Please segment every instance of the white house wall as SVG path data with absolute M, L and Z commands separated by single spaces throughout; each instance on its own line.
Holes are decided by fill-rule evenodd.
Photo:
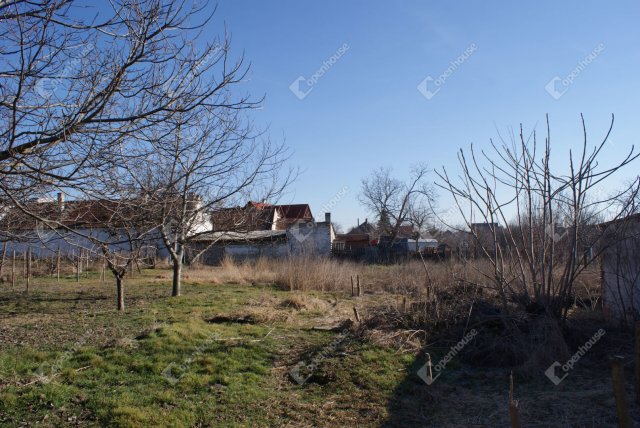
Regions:
M 62 232 L 53 232 L 48 230 L 40 232 L 30 232 L 24 235 L 20 241 L 7 241 L 7 254 L 12 254 L 14 250 L 18 254 L 26 253 L 30 248 L 33 258 L 46 258 L 54 256 L 59 250 L 62 255 L 66 255 L 77 254 L 81 251 L 88 251 L 90 254 L 101 255 L 101 250 L 87 236 L 89 236 L 99 241 L 106 242 L 115 240 L 106 229 L 78 229 L 76 233 L 66 231 Z M 168 252 L 159 236 L 149 237 L 143 245 L 156 248 L 156 257 L 163 258 L 168 256 Z M 110 250 L 115 251 L 119 250 L 124 252 L 129 251 L 130 247 L 126 242 L 109 245 Z
M 330 256 L 331 252 L 332 234 L 333 228 L 329 225 L 325 224 L 307 223 L 302 223 L 299 225 L 295 225 L 287 231 L 287 236 L 290 243 L 291 254 L 296 255 Z
M 333 231 L 332 227 L 324 223 L 318 224 L 310 222 L 299 229 L 294 226 L 286 231 L 286 240 L 274 242 L 243 242 L 225 243 L 221 241 L 210 247 L 202 256 L 201 261 L 206 264 L 219 264 L 225 255 L 237 260 L 256 259 L 261 257 L 274 258 L 284 258 L 292 256 L 308 255 L 315 256 L 330 256 Z
M 286 232 L 286 241 L 273 243 L 235 243 L 225 245 L 221 243 L 211 250 L 210 257 L 202 257 L 205 263 L 210 260 L 212 262 L 220 260 L 220 256 L 225 255 L 240 259 L 265 257 L 280 258 L 296 255 L 331 256 L 331 244 L 335 235 L 332 227 L 326 223 L 303 223 L 302 229 L 294 229 L 299 226 L 294 226 Z M 47 231 L 40 234 L 32 231 L 24 241 L 12 241 L 7 243 L 7 254 L 11 254 L 14 250 L 18 254 L 26 253 L 31 248 L 32 256 L 39 258 L 53 257 L 59 249 L 62 255 L 78 254 L 81 250 L 92 254 L 101 255 L 100 249 L 90 239 L 80 235 L 90 236 L 98 241 L 107 242 L 114 240 L 106 229 L 79 229 L 79 234 L 68 232 L 54 233 Z M 168 258 L 168 252 L 158 233 L 147 237 L 145 245 L 153 248 L 157 258 Z M 127 242 L 120 244 L 110 244 L 110 250 L 129 251 Z

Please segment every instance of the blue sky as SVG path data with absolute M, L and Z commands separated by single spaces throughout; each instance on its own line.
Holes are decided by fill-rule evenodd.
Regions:
M 611 141 L 603 160 L 612 161 L 639 139 L 640 81 L 636 76 L 640 67 L 640 2 L 526 2 L 326 1 L 322 2 L 221 0 L 209 34 L 216 34 L 225 23 L 232 34 L 235 53 L 243 52 L 251 63 L 250 78 L 240 89 L 258 96 L 266 95 L 265 107 L 254 115 L 257 125 L 268 126 L 272 139 L 284 139 L 294 152 L 291 162 L 303 171 L 282 201 L 286 202 L 310 203 L 316 217 L 321 217 L 321 208 L 346 186 L 346 195 L 331 209 L 334 220 L 346 228 L 370 216 L 357 202 L 361 179 L 378 166 L 391 166 L 399 177 L 406 176 L 411 165 L 420 162 L 456 173 L 456 151 L 471 144 L 486 148 L 490 139 L 524 124 L 526 129 L 544 131 L 545 113 L 550 115 L 553 139 L 552 146 L 557 162 L 582 143 L 580 112 L 585 115 L 591 142 L 603 137 L 612 113 L 617 117 Z M 300 75 L 308 79 L 344 44 L 349 48 L 319 79 L 302 101 L 288 88 Z M 429 75 L 435 80 L 471 45 L 473 51 L 446 79 L 435 96 L 428 100 L 416 87 Z M 555 89 L 564 93 L 556 100 L 544 87 L 556 76 L 562 80 L 599 46 L 599 50 L 568 87 L 557 85 Z M 439 205 L 446 209 L 450 200 L 442 193 Z M 620 185 L 626 177 L 620 175 L 610 186 Z M 638 173 L 629 169 L 627 177 Z

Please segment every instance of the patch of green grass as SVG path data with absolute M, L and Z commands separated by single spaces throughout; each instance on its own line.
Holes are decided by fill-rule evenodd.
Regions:
M 310 317 L 322 315 L 321 311 L 288 311 L 298 322 L 237 323 L 233 322 L 213 323 L 207 321 L 216 315 L 241 310 L 248 302 L 267 297 L 277 302 L 285 300 L 288 293 L 275 287 L 236 285 L 197 285 L 186 282 L 181 297 L 169 298 L 170 286 L 166 281 L 154 281 L 151 273 L 146 273 L 125 283 L 126 313 L 117 313 L 113 308 L 113 284 L 102 284 L 96 275 L 76 285 L 74 276 L 55 284 L 36 280 L 28 297 L 11 291 L 0 300 L 0 309 L 13 314 L 15 322 L 3 321 L 12 337 L 23 333 L 24 342 L 17 340 L 0 351 L 0 424 L 8 426 L 36 422 L 52 426 L 78 420 L 85 424 L 123 427 L 158 426 L 256 426 L 278 424 L 282 415 L 276 404 L 281 402 L 293 407 L 301 394 L 308 403 L 321 402 L 325 393 L 317 384 L 297 386 L 283 373 L 274 373 L 274 368 L 284 360 L 291 366 L 303 357 L 319 351 L 334 339 L 336 333 L 307 330 Z M 346 358 L 331 355 L 318 369 L 318 377 L 333 371 L 333 393 L 350 394 L 355 388 L 354 377 L 369 388 L 391 392 L 395 381 L 381 374 L 385 369 L 403 364 L 385 351 L 355 344 Z M 313 293 L 314 297 L 335 300 L 335 296 Z M 283 308 L 263 308 L 267 312 Z

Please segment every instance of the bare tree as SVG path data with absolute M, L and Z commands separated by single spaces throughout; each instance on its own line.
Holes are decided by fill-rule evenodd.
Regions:
M 491 152 L 477 151 L 472 147 L 467 154 L 461 150 L 458 157 L 462 172 L 459 179 L 453 179 L 445 168 L 438 175 L 441 181 L 437 184 L 451 194 L 470 234 L 492 266 L 492 272 L 483 273 L 493 284 L 507 311 L 509 302 L 518 302 L 543 308 L 551 315 L 565 319 L 576 277 L 596 259 L 585 254 L 585 247 L 593 247 L 599 240 L 600 234 L 595 226 L 603 212 L 611 219 L 618 219 L 624 215 L 626 208 L 612 210 L 611 206 L 616 197 L 599 194 L 595 190 L 616 173 L 636 160 L 638 156 L 633 148 L 618 162 L 610 166 L 602 166 L 598 161 L 606 146 L 614 119 L 604 139 L 592 148 L 588 148 L 586 128 L 583 120 L 584 139 L 577 154 L 569 150 L 567 170 L 561 172 L 552 167 L 549 121 L 544 145 L 540 147 L 535 133 L 530 137 L 525 137 L 521 127 L 519 137 L 498 145 L 491 141 Z M 482 232 L 487 234 L 489 239 L 483 239 Z M 566 257 L 560 257 L 562 247 Z
M 630 215 L 640 213 L 640 176 L 637 176 L 635 179 L 625 184 L 621 190 L 614 195 L 615 201 L 615 205 L 624 210 L 626 215 Z
M 91 9 L 68 0 L 10 1 L 0 3 L 0 30 L 3 40 L 0 50 L 0 115 L 3 124 L 0 129 L 0 196 L 19 206 L 34 195 L 51 193 L 55 187 L 84 185 L 95 166 L 89 160 L 101 157 L 110 147 L 131 135 L 152 128 L 168 116 L 189 112 L 202 106 L 233 108 L 237 105 L 250 103 L 245 97 L 233 100 L 224 94 L 226 85 L 243 79 L 245 71 L 242 56 L 233 62 L 229 56 L 229 39 L 212 39 L 196 46 L 194 41 L 211 16 L 206 3 L 175 0 L 115 0 L 91 15 Z
M 429 228 L 433 226 L 435 218 L 434 211 L 434 199 L 433 195 L 425 200 L 415 200 L 411 202 L 408 211 L 408 222 L 413 228 L 418 237 L 429 232 Z
M 197 109 L 188 114 L 182 114 L 169 119 L 161 126 L 156 127 L 148 137 L 149 154 L 138 162 L 127 164 L 132 178 L 147 200 L 148 218 L 154 219 L 173 266 L 173 297 L 181 294 L 181 272 L 187 250 L 191 250 L 190 259 L 195 262 L 214 241 L 196 250 L 191 244 L 204 235 L 212 233 L 211 216 L 214 210 L 238 205 L 242 201 L 259 194 L 258 199 L 272 199 L 277 197 L 288 183 L 290 175 L 286 175 L 282 180 L 278 179 L 278 173 L 287 154 L 283 146 L 262 138 L 245 118 L 242 111 L 252 105 L 239 105 L 232 109 L 226 107 Z M 241 231 L 245 225 L 236 223 L 226 227 L 225 232 Z
M 33 248 L 40 257 L 55 256 L 60 257 L 60 247 L 64 248 L 70 261 L 77 264 L 78 276 L 83 259 L 104 260 L 114 276 L 117 295 L 117 310 L 124 310 L 124 278 L 131 266 L 138 265 L 142 260 L 146 249 L 157 243 L 157 225 L 146 217 L 144 207 L 146 201 L 142 198 L 132 197 L 131 187 L 117 184 L 115 180 L 111 180 L 107 186 L 96 187 L 94 193 L 82 195 L 84 197 L 61 203 L 54 201 L 38 201 L 30 202 L 25 205 L 31 215 L 27 216 L 23 211 L 15 207 L 4 216 L 0 222 L 6 228 L 14 231 L 6 242 L 10 242 L 13 251 L 17 250 L 23 254 Z
M 183 179 L 195 175 L 182 169 L 192 159 L 183 157 L 172 165 L 177 169 L 150 196 L 144 193 L 149 189 L 131 178 L 131 167 L 156 150 L 165 150 L 154 159 L 170 159 L 167 150 L 175 149 L 187 156 L 196 155 L 195 164 L 200 167 L 206 154 L 194 144 L 183 142 L 184 120 L 206 113 L 208 118 L 217 117 L 204 128 L 210 137 L 215 125 L 220 127 L 207 148 L 213 148 L 219 135 L 226 135 L 228 140 L 244 137 L 231 134 L 242 131 L 226 122 L 233 119 L 231 112 L 259 105 L 261 100 L 251 101 L 247 95 L 232 95 L 230 88 L 245 77 L 247 71 L 242 55 L 232 60 L 228 35 L 196 42 L 213 14 L 206 2 L 183 0 L 115 0 L 91 14 L 91 9 L 70 0 L 10 0 L 0 3 L 0 32 L 4 40 L 0 48 L 0 149 L 0 198 L 53 230 L 64 230 L 78 239 L 88 239 L 107 256 L 123 242 L 129 243 L 127 262 L 122 262 L 122 250 L 109 264 L 117 280 L 125 266 L 135 259 L 138 245 L 154 230 L 177 232 L 176 223 L 186 230 L 205 213 L 203 208 L 194 213 L 191 196 L 184 193 Z M 79 231 L 65 223 L 33 210 L 32 198 L 58 192 L 69 193 L 86 200 L 107 200 L 114 205 L 111 237 L 96 236 Z M 148 213 L 139 202 L 160 193 L 171 208 L 159 216 L 163 224 L 131 223 L 141 219 L 130 215 L 126 208 L 135 199 L 139 210 Z M 232 147 L 223 145 L 214 153 L 236 160 L 218 168 L 219 180 L 240 176 L 244 164 L 236 161 L 242 156 Z M 200 175 L 185 188 L 189 191 L 205 187 Z M 263 165 L 269 164 L 278 150 L 268 150 Z M 172 147 L 163 131 L 177 137 Z M 176 257 L 183 250 L 174 246 Z M 155 166 L 172 166 L 165 162 Z
M 125 307 L 124 294 L 124 279 L 126 274 L 145 260 L 145 249 L 155 245 L 156 225 L 148 220 L 144 215 L 144 210 L 140 210 L 145 201 L 138 199 L 120 199 L 114 200 L 91 201 L 93 205 L 98 205 L 102 211 L 107 213 L 110 218 L 103 222 L 102 233 L 87 235 L 87 241 L 94 245 L 89 251 L 94 254 L 101 254 L 114 277 L 116 287 L 117 307 L 118 311 L 124 311 Z M 98 251 L 94 251 L 97 246 Z
M 362 186 L 359 198 L 361 204 L 377 216 L 379 220 L 378 224 L 381 233 L 389 237 L 391 244 L 395 241 L 403 225 L 411 225 L 419 229 L 424 229 L 430 221 L 433 212 L 431 208 L 435 200 L 435 192 L 432 185 L 426 180 L 429 170 L 425 165 L 420 165 L 411 169 L 409 179 L 405 182 L 393 177 L 389 168 L 380 168 L 374 171 L 371 176 L 362 180 Z

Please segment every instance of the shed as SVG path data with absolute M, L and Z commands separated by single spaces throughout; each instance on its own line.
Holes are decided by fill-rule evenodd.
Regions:
M 418 251 L 422 252 L 425 250 L 429 249 L 433 251 L 437 250 L 438 246 L 438 242 L 436 239 L 428 238 L 421 238 L 416 240 L 414 239 L 408 239 L 407 242 L 408 248 L 410 252 L 414 251 Z
M 634 321 L 640 319 L 640 213 L 617 220 L 599 225 L 604 230 L 600 244 L 601 252 L 601 269 L 603 310 L 605 315 L 609 320 L 618 322 L 624 326 L 632 326 Z

